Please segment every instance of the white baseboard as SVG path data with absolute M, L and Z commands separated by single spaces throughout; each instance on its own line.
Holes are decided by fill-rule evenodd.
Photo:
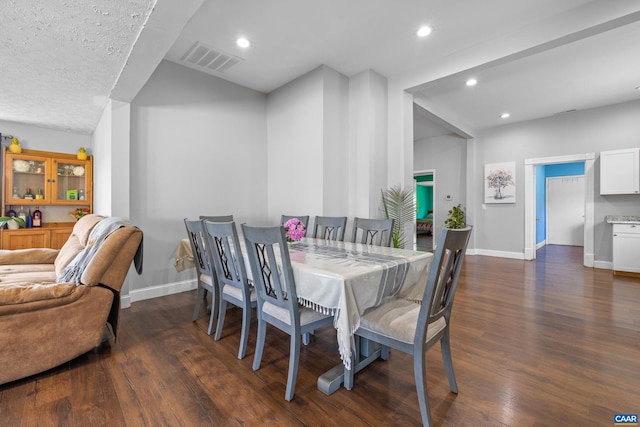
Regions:
M 592 253 L 584 253 L 583 260 L 584 266 L 594 268 L 595 266 L 594 254 Z
M 467 250 L 466 255 L 480 255 L 524 260 L 524 254 L 511 252 L 490 250 L 482 249 L 476 249 L 472 251 Z M 612 262 L 604 261 L 594 261 L 594 254 L 585 254 L 584 261 L 585 267 L 590 267 L 602 269 L 612 270 L 613 266 Z
M 128 307 L 132 304 L 130 303 L 144 300 L 173 294 L 193 290 L 197 288 L 196 280 L 186 280 L 184 281 L 171 283 L 143 288 L 130 291 L 129 296 L 121 297 L 121 307 L 125 309 L 125 298 Z
M 501 251 L 482 249 L 477 249 L 474 251 L 476 255 L 480 255 L 496 257 L 513 259 L 524 260 L 524 254 L 522 253 L 513 252 Z
M 120 308 L 123 309 L 130 308 L 131 304 L 131 297 L 128 295 L 121 295 L 121 297 Z
M 613 269 L 613 264 L 612 262 L 604 261 L 594 261 L 593 263 L 593 267 L 595 268 L 611 270 Z
M 536 250 L 538 250 L 544 246 L 546 245 L 546 240 L 544 240 L 542 241 L 536 245 Z

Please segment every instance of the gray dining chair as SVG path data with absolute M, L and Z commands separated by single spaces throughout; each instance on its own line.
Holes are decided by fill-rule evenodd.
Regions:
M 343 241 L 344 237 L 347 220 L 347 217 L 316 216 L 315 218 L 313 230 L 313 237 L 319 239 Z
M 258 319 L 258 332 L 253 364 L 253 371 L 259 370 L 265 342 L 267 323 L 290 335 L 290 355 L 285 400 L 290 401 L 294 396 L 302 335 L 309 333 L 323 326 L 333 325 L 333 317 L 299 305 L 284 227 L 255 227 L 242 224 L 242 230 L 245 240 L 246 248 L 258 301 L 257 315 Z
M 206 299 L 206 292 L 209 291 L 212 295 L 212 301 L 210 318 L 207 332 L 210 336 L 213 331 L 214 321 L 217 314 L 217 305 L 218 285 L 217 278 L 214 272 L 211 258 L 207 252 L 208 248 L 205 239 L 202 221 L 196 220 L 190 220 L 185 217 L 184 221 L 193 256 L 196 271 L 197 291 L 196 303 L 193 314 L 192 321 L 196 321 L 199 317 L 201 307 Z
M 248 341 L 252 309 L 257 306 L 256 294 L 250 284 L 247 276 L 244 258 L 239 241 L 235 222 L 217 222 L 203 221 L 205 229 L 207 242 L 213 260 L 214 268 L 218 283 L 218 320 L 214 338 L 217 342 L 221 337 L 228 302 L 243 310 L 241 335 L 238 355 L 238 359 L 244 358 Z
M 426 351 L 439 341 L 443 360 L 451 391 L 456 394 L 458 391 L 452 363 L 449 331 L 452 307 L 466 250 L 471 232 L 471 226 L 463 229 L 443 229 L 429 273 L 422 301 L 418 303 L 401 298 L 394 298 L 377 307 L 367 310 L 361 318 L 359 327 L 354 335 L 382 344 L 381 359 L 387 360 L 390 347 L 413 356 L 413 366 L 419 405 L 424 426 L 432 426 L 427 393 L 426 378 Z M 355 359 L 349 374 L 349 383 L 353 385 L 353 374 L 359 370 Z
M 201 220 L 205 220 L 215 222 L 230 222 L 234 220 L 232 215 L 209 216 L 204 215 L 200 215 L 199 218 Z M 203 301 L 206 301 L 208 292 L 208 291 L 205 287 L 202 297 Z M 212 296 L 212 307 L 215 302 Z M 211 334 L 211 332 L 208 333 Z M 198 310 L 199 312 L 199 307 Z
M 281 225 L 284 225 L 289 219 L 296 218 L 298 219 L 304 224 L 305 228 L 305 236 L 307 235 L 308 229 L 309 215 L 303 216 L 298 216 L 282 215 L 281 218 Z
M 391 246 L 393 231 L 394 219 L 369 219 L 354 217 L 352 236 L 351 242 L 371 245 L 384 246 L 388 247 Z

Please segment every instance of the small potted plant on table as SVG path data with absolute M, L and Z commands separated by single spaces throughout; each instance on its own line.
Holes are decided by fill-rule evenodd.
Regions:
M 465 218 L 465 214 L 460 204 L 453 207 L 449 210 L 447 218 L 445 221 L 445 227 L 451 229 L 461 229 L 467 226 Z

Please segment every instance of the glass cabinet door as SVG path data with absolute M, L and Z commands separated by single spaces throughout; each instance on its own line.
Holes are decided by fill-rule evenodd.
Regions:
M 58 160 L 54 159 L 53 164 L 54 174 L 53 191 L 54 203 L 71 204 L 76 205 L 87 199 L 87 172 L 88 174 L 86 161 Z
M 9 181 L 7 191 L 7 197 L 12 204 L 19 204 L 22 202 L 31 203 L 31 201 L 40 200 L 44 201 L 46 192 L 47 181 L 46 177 L 47 159 L 31 157 L 32 158 L 15 156 L 11 161 L 11 174 L 6 174 Z

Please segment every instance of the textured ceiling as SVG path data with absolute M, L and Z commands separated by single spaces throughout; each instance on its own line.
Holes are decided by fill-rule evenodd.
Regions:
M 86 133 L 93 132 L 113 88 L 141 31 L 153 8 L 156 0 L 93 0 L 89 2 L 82 0 L 2 0 L 0 7 L 0 106 L 0 119 Z

